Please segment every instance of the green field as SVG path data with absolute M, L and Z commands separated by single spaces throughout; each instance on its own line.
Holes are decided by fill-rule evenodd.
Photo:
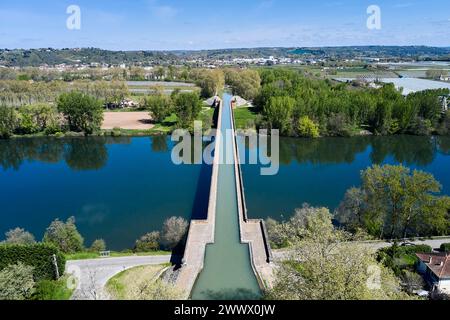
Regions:
M 235 109 L 234 111 L 235 123 L 236 129 L 251 129 L 255 128 L 255 123 L 258 113 L 257 113 L 255 108 L 253 107 L 244 107 L 246 106 Z

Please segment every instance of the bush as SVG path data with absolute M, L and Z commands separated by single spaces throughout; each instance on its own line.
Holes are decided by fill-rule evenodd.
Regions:
M 30 298 L 34 290 L 35 282 L 33 278 L 33 267 L 27 266 L 20 262 L 16 264 L 7 266 L 7 267 L 0 271 L 0 300 L 24 300 Z
M 33 273 L 35 281 L 46 280 L 52 280 L 56 278 L 55 267 L 53 261 L 53 255 L 56 255 L 56 258 L 60 275 L 64 274 L 65 266 L 65 258 L 56 247 L 52 245 L 39 243 L 40 244 L 24 245 L 12 245 L 8 244 L 0 245 L 0 270 L 2 270 L 8 266 L 16 264 L 20 262 L 29 266 L 34 267 Z
M 43 280 L 37 283 L 36 286 L 35 291 L 31 298 L 33 300 L 46 300 L 50 301 L 63 300 L 69 300 L 72 294 L 72 290 L 67 287 L 67 279 L 68 278 L 64 277 L 59 280 L 55 281 L 49 280 Z
M 339 113 L 337 114 L 332 114 L 329 118 L 327 122 L 327 127 L 328 135 L 333 136 L 337 136 L 348 137 L 352 135 L 351 132 L 350 127 L 345 116 L 345 115 Z
M 419 261 L 415 254 L 418 253 L 430 253 L 433 251 L 431 247 L 427 245 L 400 246 L 395 243 L 394 245 L 378 250 L 377 255 L 377 260 L 383 263 L 387 267 L 392 269 L 396 275 L 401 277 L 404 269 L 410 269 L 410 271 L 414 271 L 415 264 Z
M 71 253 L 78 252 L 83 250 L 83 244 L 84 240 L 76 228 L 75 221 L 74 217 L 70 217 L 65 223 L 57 219 L 53 221 L 47 229 L 44 237 L 43 242 L 52 244 L 59 248 L 63 253 Z
M 312 138 L 316 138 L 319 137 L 319 128 L 309 117 L 305 116 L 298 120 L 297 129 L 299 136 L 304 137 Z
M 144 235 L 139 239 L 136 241 L 134 250 L 137 252 L 144 252 L 155 251 L 159 250 L 160 246 L 160 233 L 158 232 L 152 232 Z
M 101 252 L 106 250 L 106 242 L 102 239 L 98 239 L 94 241 L 91 246 L 90 249 L 91 252 Z
M 450 252 L 450 243 L 443 243 L 442 245 L 441 243 L 440 249 L 441 251 L 446 252 Z

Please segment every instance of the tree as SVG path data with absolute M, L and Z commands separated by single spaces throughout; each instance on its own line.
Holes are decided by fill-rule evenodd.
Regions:
M 340 222 L 346 225 L 346 226 L 350 231 L 354 231 L 363 224 L 363 208 L 365 199 L 365 195 L 363 191 L 359 188 L 353 187 L 347 190 L 343 200 L 339 206 L 336 210 L 335 215 Z
M 171 217 L 164 222 L 162 234 L 161 238 L 163 243 L 166 248 L 171 250 L 175 248 L 179 244 L 186 234 L 189 224 L 184 218 L 180 217 Z
M 248 69 L 244 70 L 230 69 L 225 69 L 225 82 L 230 85 L 233 91 L 233 94 L 238 95 L 245 99 L 249 100 L 253 100 L 258 94 L 261 87 L 261 79 L 258 71 Z
M 18 116 L 14 108 L 0 105 L 0 138 L 8 138 L 13 135 L 14 132 L 17 127 L 18 123 Z
M 59 248 L 62 252 L 67 253 L 71 253 L 78 252 L 83 250 L 83 244 L 84 240 L 78 231 L 76 226 L 74 217 L 69 217 L 65 223 L 57 219 L 53 221 L 47 229 L 44 235 L 43 242 L 52 244 Z
M 304 137 L 312 138 L 316 138 L 319 137 L 319 128 L 309 117 L 305 116 L 301 118 L 300 118 L 298 122 L 297 129 L 299 136 Z
M 60 95 L 57 103 L 58 111 L 63 114 L 71 131 L 82 132 L 86 134 L 90 134 L 100 129 L 103 119 L 103 110 L 102 103 L 98 100 L 81 92 L 73 91 L 71 92 Z
M 6 238 L 5 243 L 10 244 L 21 244 L 25 245 L 29 244 L 33 244 L 36 242 L 34 236 L 30 233 L 21 228 L 15 228 L 5 233 Z
M 197 93 L 181 93 L 176 96 L 175 103 L 175 112 L 177 116 L 178 120 L 178 126 L 185 129 L 193 127 L 193 122 L 196 118 L 200 112 L 202 107 L 202 104 Z
M 336 212 L 339 219 L 351 230 L 361 227 L 368 231 L 371 235 L 383 238 L 405 238 L 409 235 L 419 236 L 438 235 L 446 234 L 450 225 L 449 217 L 450 203 L 450 197 L 438 195 L 441 190 L 441 186 L 431 174 L 416 170 L 411 173 L 410 169 L 401 165 L 397 166 L 388 165 L 382 166 L 376 165 L 362 172 L 362 189 L 352 189 L 347 192 L 346 197 Z
M 282 263 L 276 273 L 274 287 L 267 292 L 267 298 L 283 300 L 340 300 L 373 299 L 389 299 L 408 298 L 401 291 L 398 281 L 392 273 L 376 262 L 374 254 L 364 247 L 357 244 L 345 243 L 351 239 L 350 235 L 334 228 L 329 211 L 323 208 L 310 208 L 302 213 L 299 217 L 298 231 L 301 236 L 294 245 L 294 252 L 290 258 Z M 375 281 L 371 281 L 372 277 L 371 270 L 375 270 Z
M 101 252 L 106 250 L 106 244 L 105 240 L 101 239 L 95 239 L 90 248 L 90 251 L 95 252 Z
M 293 98 L 285 96 L 281 97 L 272 97 L 269 102 L 264 108 L 263 113 L 269 124 L 272 129 L 279 129 L 282 134 L 290 134 L 292 127 L 292 121 L 291 117 L 295 102 Z
M 159 123 L 163 122 L 165 118 L 171 114 L 173 108 L 171 98 L 162 94 L 152 95 L 146 98 L 144 104 L 145 108 L 150 111 L 150 115 L 155 122 Z
M 161 237 L 160 236 L 160 232 L 155 231 L 146 234 L 141 237 L 137 240 L 136 241 L 134 249 L 137 252 L 148 252 L 155 251 L 159 250 Z
M 18 263 L 7 267 L 0 271 L 0 300 L 25 300 L 30 298 L 34 291 L 35 282 L 33 276 L 33 272 L 34 268 L 29 266 L 24 265 L 24 264 L 20 262 Z
M 201 96 L 205 98 L 209 98 L 218 94 L 219 90 L 223 88 L 225 80 L 224 79 L 224 75 L 222 70 L 203 70 L 200 74 L 196 84 L 201 87 Z

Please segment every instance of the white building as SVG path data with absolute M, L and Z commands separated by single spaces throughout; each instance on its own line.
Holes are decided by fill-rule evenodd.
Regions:
M 419 253 L 415 255 L 419 258 L 418 272 L 423 274 L 425 280 L 426 280 L 433 290 L 438 290 L 445 293 L 450 294 L 450 253 L 429 253 L 423 254 Z

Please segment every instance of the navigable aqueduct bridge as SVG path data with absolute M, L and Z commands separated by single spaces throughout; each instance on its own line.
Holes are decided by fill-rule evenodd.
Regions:
M 177 286 L 193 299 L 256 299 L 261 297 L 261 290 L 269 286 L 272 275 L 272 256 L 263 219 L 253 220 L 247 218 L 247 213 L 238 148 L 234 126 L 234 116 L 231 105 L 232 101 L 231 95 L 225 93 L 219 108 L 217 131 L 223 133 L 216 136 L 214 160 L 213 164 L 208 209 L 208 216 L 206 220 L 191 220 L 183 261 L 183 265 L 177 278 Z

